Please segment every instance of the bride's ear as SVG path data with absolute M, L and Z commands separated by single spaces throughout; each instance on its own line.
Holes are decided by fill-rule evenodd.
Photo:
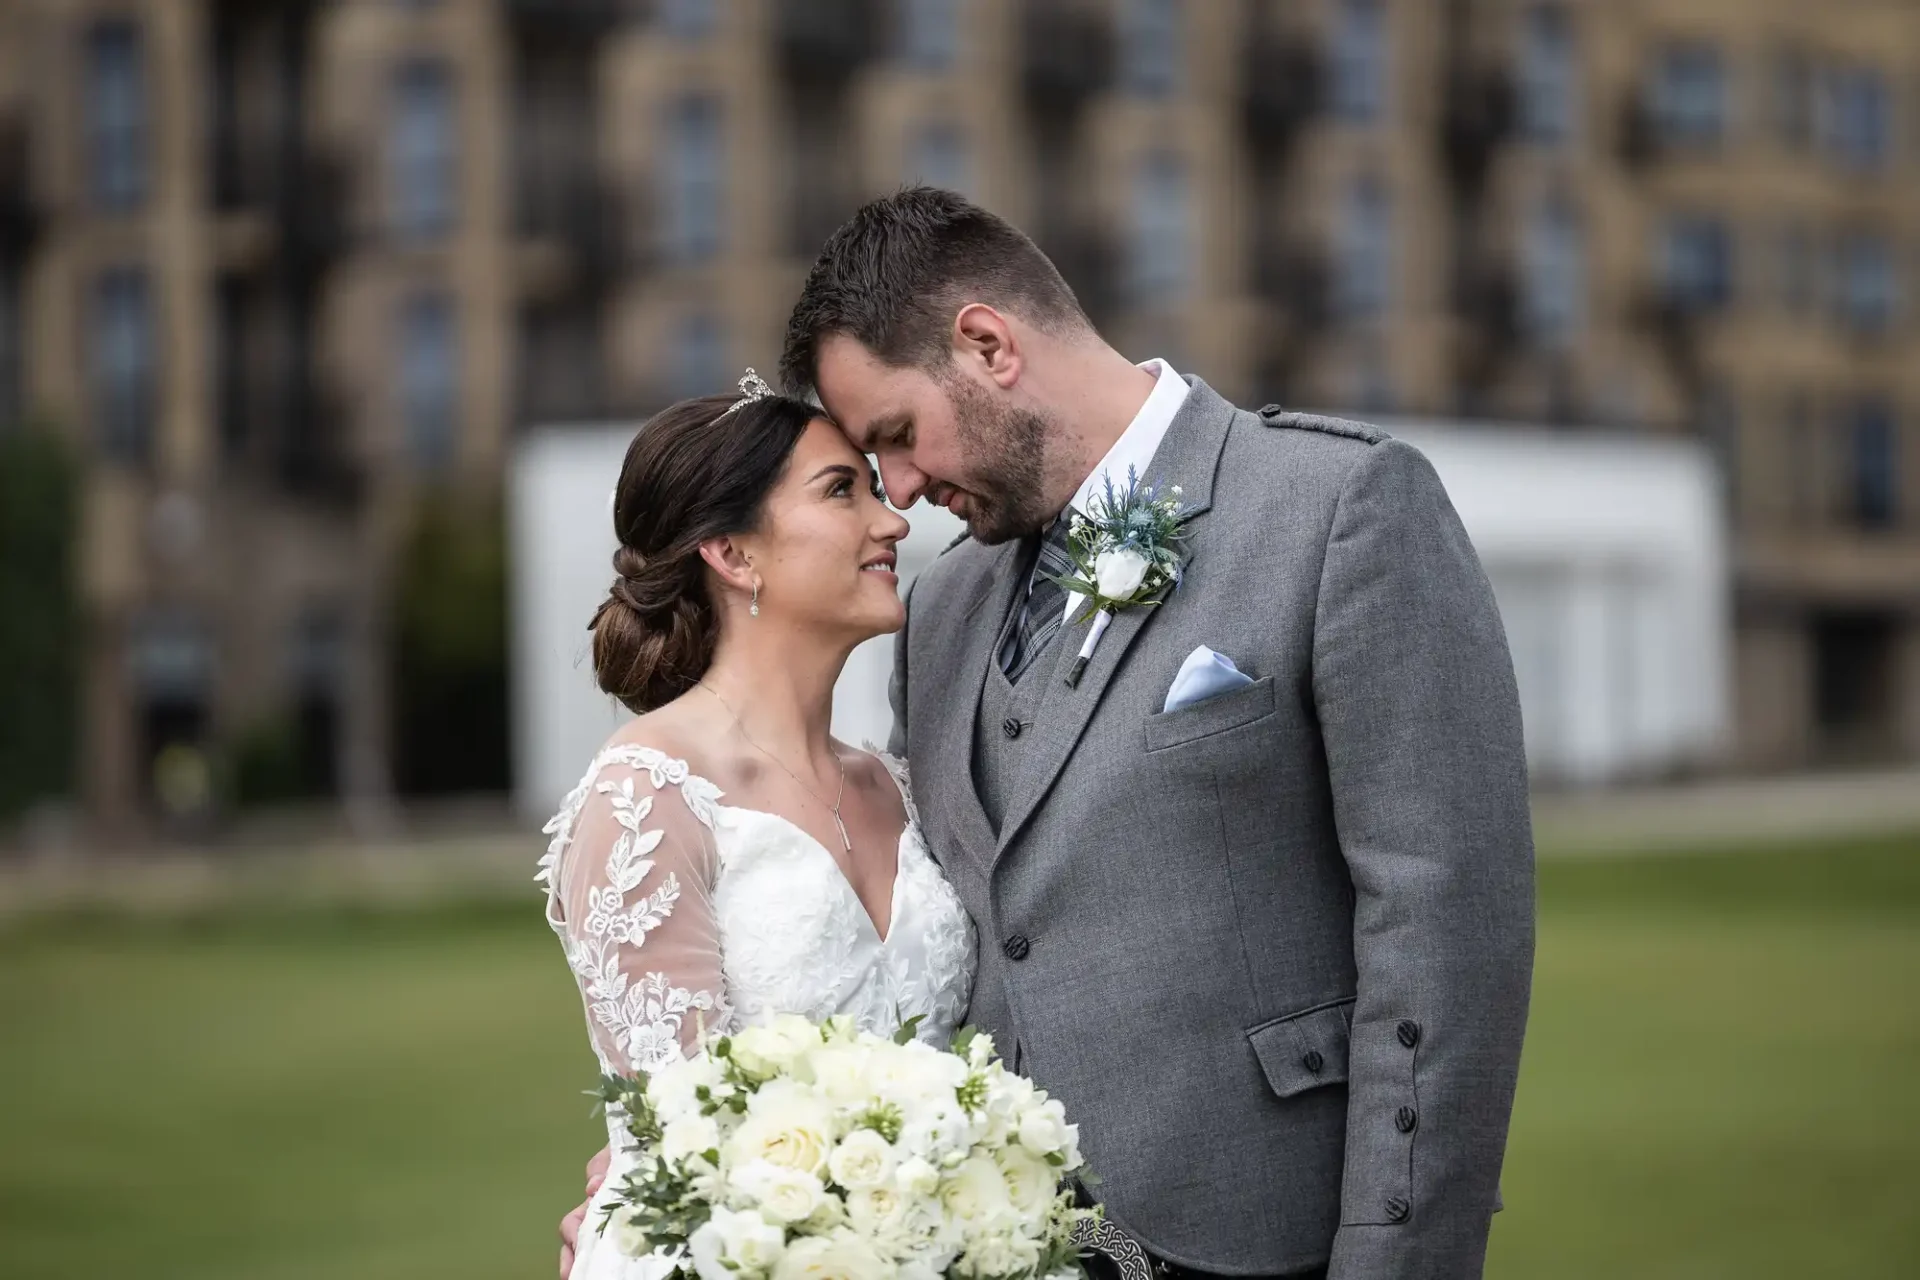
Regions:
M 707 540 L 700 545 L 699 552 L 708 567 L 725 585 L 744 594 L 752 594 L 759 584 L 759 577 L 753 566 L 751 554 L 730 535 Z

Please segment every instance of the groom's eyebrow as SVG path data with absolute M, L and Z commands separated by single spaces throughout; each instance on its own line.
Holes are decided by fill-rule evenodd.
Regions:
M 911 417 L 905 410 L 883 415 L 869 424 L 854 443 L 864 453 L 873 451 L 878 442 L 896 430 L 905 426 Z

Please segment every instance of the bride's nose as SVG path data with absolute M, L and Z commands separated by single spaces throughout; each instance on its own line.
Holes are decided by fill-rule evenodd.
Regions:
M 879 508 L 880 513 L 874 524 L 872 535 L 875 540 L 891 545 L 904 540 L 910 532 L 911 525 L 901 514 L 882 503 Z

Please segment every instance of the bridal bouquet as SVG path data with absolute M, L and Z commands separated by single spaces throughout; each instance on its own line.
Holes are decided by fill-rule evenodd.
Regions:
M 1073 1230 L 1095 1212 L 1076 1208 L 1061 1179 L 1081 1166 L 1076 1127 L 1065 1122 L 1063 1106 L 995 1060 L 990 1037 L 963 1033 L 948 1052 L 911 1040 L 911 1023 L 894 1042 L 854 1029 L 850 1020 L 783 1017 L 717 1041 L 705 1053 L 638 1078 L 606 1076 L 599 1096 L 622 1113 L 640 1159 L 618 1190 L 605 1227 L 606 1238 L 625 1255 L 671 1260 L 677 1280 L 919 1280 L 1076 1280 L 1082 1273 Z

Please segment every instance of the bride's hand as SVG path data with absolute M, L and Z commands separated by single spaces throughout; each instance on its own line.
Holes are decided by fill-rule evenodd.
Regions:
M 562 1243 L 560 1254 L 559 1274 L 560 1280 L 568 1280 L 573 1264 L 580 1228 L 584 1223 L 591 1199 L 605 1180 L 610 1164 L 610 1148 L 603 1148 L 586 1165 L 586 1200 L 563 1218 L 559 1230 Z

